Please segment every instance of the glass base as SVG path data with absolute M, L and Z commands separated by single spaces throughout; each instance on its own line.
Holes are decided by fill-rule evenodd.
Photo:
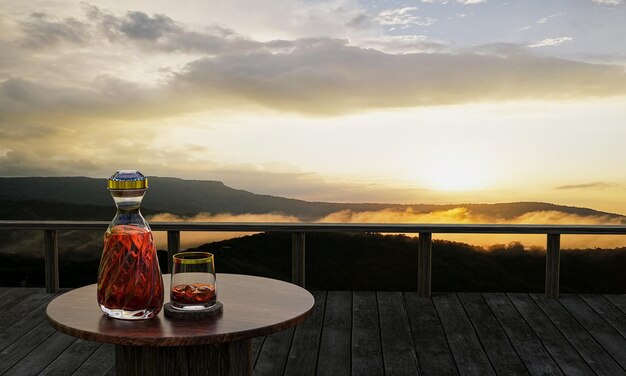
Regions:
M 172 302 L 170 302 L 172 307 L 173 308 L 177 310 L 184 311 L 195 311 L 208 309 L 212 307 L 216 304 L 216 301 L 214 301 L 206 304 L 196 305 L 182 305 Z
M 101 309 L 106 316 L 117 319 L 126 320 L 141 320 L 153 318 L 157 315 L 154 310 L 148 310 L 148 309 L 132 311 L 120 309 L 111 309 L 101 305 L 100 306 Z

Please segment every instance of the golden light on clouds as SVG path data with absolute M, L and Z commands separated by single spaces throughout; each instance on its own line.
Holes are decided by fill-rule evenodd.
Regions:
M 99 1 L 83 3 L 32 1 L 0 6 L 0 176 L 86 175 L 104 177 L 119 168 L 138 168 L 151 175 L 218 180 L 250 191 L 312 200 L 458 203 L 462 202 L 547 201 L 626 213 L 624 162 L 626 131 L 626 76 L 623 43 L 614 35 L 623 35 L 624 22 L 614 22 L 623 6 L 603 8 L 590 1 L 560 7 L 586 7 L 588 12 L 547 9 L 541 4 L 521 4 L 525 12 L 501 12 L 513 3 L 484 2 L 470 14 L 464 2 L 423 2 L 419 4 L 375 5 L 349 1 L 306 2 L 282 0 L 252 4 L 236 1 L 218 3 L 190 0 L 184 8 L 163 2 L 141 1 L 130 4 Z M 545 35 L 545 28 L 562 21 L 558 35 Z M 490 33 L 466 33 L 471 24 L 490 29 Z M 602 24 L 602 28 L 569 27 L 588 22 Z M 507 22 L 489 22 L 495 14 Z M 528 48 L 534 43 L 549 40 L 540 47 Z M 533 22 L 518 17 L 533 14 Z
M 319 223 L 444 223 L 470 224 L 480 223 L 521 224 L 585 224 L 624 225 L 625 219 L 607 215 L 585 216 L 554 211 L 534 211 L 508 218 L 495 215 L 477 214 L 463 207 L 457 207 L 452 209 L 428 212 L 420 212 L 410 208 L 402 210 L 396 209 L 387 209 L 372 211 L 358 211 L 344 210 L 332 213 L 318 220 Z M 159 222 L 285 222 L 295 223 L 300 221 L 297 217 L 278 214 L 218 214 L 214 215 L 203 213 L 190 217 L 183 217 L 167 213 L 147 217 L 148 221 Z M 494 234 L 433 234 L 434 238 L 462 242 L 487 247 L 497 244 L 506 244 L 517 241 L 528 247 L 545 247 L 546 235 Z M 613 248 L 626 246 L 626 238 L 622 236 L 594 235 L 568 235 L 562 237 L 561 246 L 565 248 Z M 238 232 L 185 232 L 181 240 L 182 248 L 194 247 L 207 243 L 253 234 Z M 167 237 L 165 232 L 155 232 L 156 247 L 166 248 Z M 405 234 L 409 236 L 418 236 L 415 234 Z

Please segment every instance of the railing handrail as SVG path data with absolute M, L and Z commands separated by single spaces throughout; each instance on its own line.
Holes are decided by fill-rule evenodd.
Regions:
M 153 222 L 149 224 L 154 231 L 167 231 L 168 270 L 171 269 L 171 256 L 180 250 L 180 231 L 264 232 L 292 232 L 292 281 L 304 287 L 305 279 L 305 232 L 353 232 L 400 233 L 418 233 L 418 295 L 422 297 L 430 297 L 431 293 L 432 238 L 432 233 L 521 234 L 547 234 L 545 297 L 555 299 L 559 297 L 560 257 L 560 238 L 561 234 L 598 235 L 626 235 L 626 225 L 559 225 L 537 224 L 418 224 L 396 223 L 307 223 L 291 222 L 285 223 L 253 222 Z M 18 220 L 0 220 L 0 230 L 44 230 L 46 287 L 47 292 L 59 292 L 58 244 L 58 231 L 85 230 L 96 230 L 103 231 L 110 225 L 109 221 L 40 221 Z
M 395 223 L 337 223 L 283 222 L 149 222 L 152 231 L 205 231 L 260 232 L 268 231 L 275 232 L 369 232 L 392 233 L 465 233 L 488 234 L 537 234 L 626 235 L 626 225 L 579 225 L 519 224 L 431 224 Z M 0 220 L 0 230 L 105 230 L 111 221 L 42 221 L 20 220 Z

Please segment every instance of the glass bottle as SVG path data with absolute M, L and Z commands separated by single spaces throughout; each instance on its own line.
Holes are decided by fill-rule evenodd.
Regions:
M 163 282 L 153 238 L 149 225 L 140 213 L 140 206 L 148 185 L 147 178 L 138 171 L 124 170 L 115 173 L 108 181 L 108 187 L 117 207 L 117 212 L 104 237 L 104 247 L 99 266 L 97 289 L 97 298 L 100 308 L 107 316 L 119 319 L 134 320 L 148 319 L 156 316 L 162 308 L 164 296 Z

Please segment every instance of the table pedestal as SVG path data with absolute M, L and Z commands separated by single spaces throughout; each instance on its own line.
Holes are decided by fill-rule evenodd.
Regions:
M 136 346 L 116 345 L 115 355 L 116 367 L 116 375 L 120 376 L 143 375 L 190 375 L 233 376 L 252 376 L 252 344 L 251 339 L 220 344 L 185 346 Z

